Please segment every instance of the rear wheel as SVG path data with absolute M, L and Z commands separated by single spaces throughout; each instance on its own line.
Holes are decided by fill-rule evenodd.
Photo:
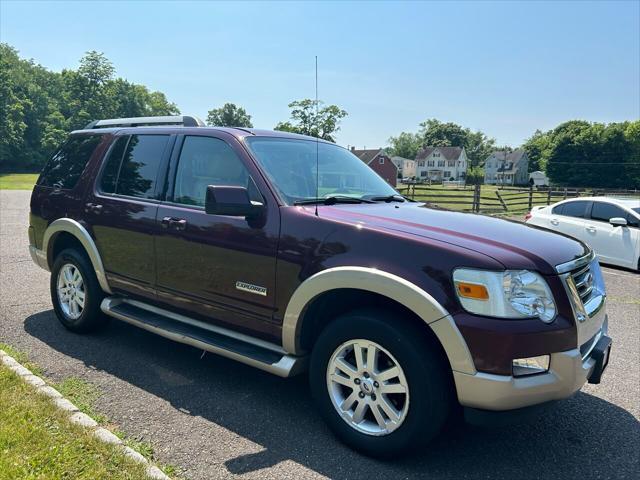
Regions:
M 79 333 L 92 331 L 98 329 L 106 323 L 107 319 L 100 309 L 100 304 L 104 296 L 92 266 L 84 254 L 74 249 L 64 249 L 55 259 L 51 273 L 50 288 L 52 301 L 56 315 L 62 324 L 68 329 Z
M 451 389 L 447 362 L 442 359 L 437 345 L 418 328 L 389 313 L 363 310 L 340 317 L 324 329 L 313 349 L 310 368 L 311 390 L 321 412 L 330 427 L 339 438 L 354 449 L 375 457 L 389 457 L 404 453 L 426 444 L 438 434 L 447 419 L 450 408 Z

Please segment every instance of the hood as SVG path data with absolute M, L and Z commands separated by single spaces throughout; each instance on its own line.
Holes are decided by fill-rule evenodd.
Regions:
M 488 256 L 501 263 L 508 269 L 525 269 L 536 270 L 545 274 L 554 274 L 556 265 L 581 257 L 588 252 L 588 248 L 580 242 L 567 236 L 522 223 L 477 214 L 456 212 L 431 208 L 418 203 L 379 203 L 347 205 L 319 206 L 319 216 L 379 230 L 393 231 L 456 245 Z

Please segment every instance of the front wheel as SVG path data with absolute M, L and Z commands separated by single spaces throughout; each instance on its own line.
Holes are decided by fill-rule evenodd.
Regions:
M 330 427 L 339 438 L 354 449 L 375 457 L 389 457 L 405 453 L 427 443 L 437 435 L 447 419 L 451 402 L 451 388 L 448 363 L 441 356 L 438 345 L 416 326 L 407 324 L 393 315 L 369 310 L 364 310 L 340 317 L 330 324 L 321 334 L 312 352 L 310 370 L 311 390 L 321 412 Z

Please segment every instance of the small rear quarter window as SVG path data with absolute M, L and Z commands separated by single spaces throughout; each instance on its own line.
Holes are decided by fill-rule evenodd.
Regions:
M 45 166 L 38 180 L 38 185 L 50 187 L 55 187 L 63 189 L 70 189 L 74 188 L 82 174 L 92 154 L 102 138 L 102 134 L 94 134 L 92 135 L 81 135 L 73 136 L 66 141 L 54 154 Z

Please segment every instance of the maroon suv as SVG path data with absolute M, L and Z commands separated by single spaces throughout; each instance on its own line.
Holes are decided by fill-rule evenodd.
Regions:
M 46 165 L 32 194 L 29 234 L 31 256 L 39 266 L 51 271 L 51 296 L 56 314 L 64 326 L 75 332 L 91 332 L 113 317 L 163 336 L 286 377 L 309 370 L 310 387 L 321 413 L 335 433 L 350 446 L 371 455 L 390 456 L 428 442 L 439 432 L 453 406 L 462 405 L 468 418 L 477 419 L 497 411 L 521 412 L 526 408 L 571 396 L 587 381 L 598 384 L 610 353 L 603 277 L 592 251 L 576 240 L 522 224 L 478 215 L 435 209 L 407 200 L 346 149 L 324 141 L 288 133 L 239 128 L 207 128 L 192 116 L 100 120 L 73 134 Z

